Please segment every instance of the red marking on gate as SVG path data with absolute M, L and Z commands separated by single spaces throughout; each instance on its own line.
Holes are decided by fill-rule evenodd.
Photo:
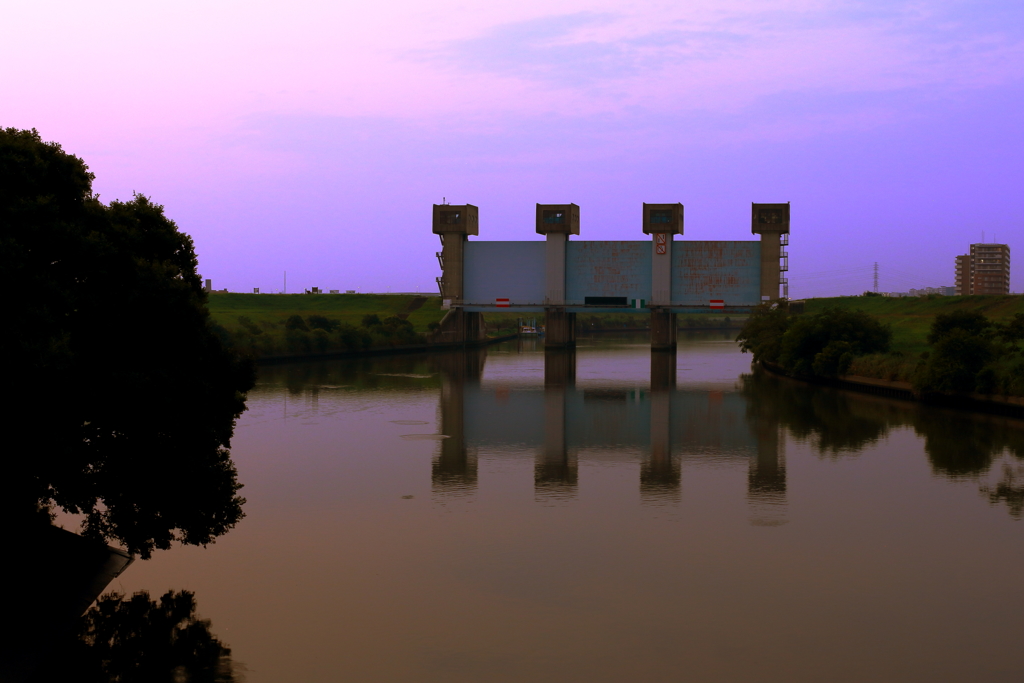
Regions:
M 709 305 L 711 309 L 715 309 L 724 310 L 724 300 L 710 300 Z
M 497 298 L 496 301 L 496 307 L 510 307 L 510 300 L 507 298 Z

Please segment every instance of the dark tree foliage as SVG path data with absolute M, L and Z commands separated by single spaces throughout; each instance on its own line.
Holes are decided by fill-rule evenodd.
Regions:
M 309 331 L 309 328 L 306 323 L 300 315 L 295 314 L 288 318 L 285 323 L 285 329 L 291 331 L 301 330 L 302 331 Z
M 996 382 L 996 374 L 993 368 L 986 368 L 999 354 L 994 342 L 996 327 L 982 313 L 961 311 L 936 315 L 928 336 L 932 349 L 915 373 L 914 384 L 920 391 L 961 393 L 979 390 L 991 392 Z
M 1013 345 L 1024 340 L 1024 314 L 1018 313 L 1008 322 L 997 327 L 997 334 L 1007 343 Z M 1015 347 L 1013 351 L 1018 351 Z
M 781 344 L 782 338 L 792 322 L 786 302 L 778 304 L 762 304 L 754 310 L 738 334 L 737 339 L 743 352 L 749 352 L 753 354 L 753 361 L 757 363 L 762 362 L 777 363 L 781 352 Z
M 798 375 L 833 377 L 846 373 L 854 357 L 861 355 L 888 351 L 891 339 L 891 328 L 864 312 L 831 307 L 817 314 L 790 316 L 785 304 L 760 306 L 750 317 L 737 338 L 744 352 L 753 352 L 755 362 L 763 361 L 779 365 L 787 372 Z
M 958 330 L 968 336 L 979 336 L 985 334 L 993 325 L 984 314 L 978 312 L 964 311 L 954 311 L 949 313 L 941 313 L 936 316 L 927 338 L 929 344 L 934 345 L 944 338 Z
M 212 634 L 209 621 L 198 619 L 194 594 L 188 591 L 168 592 L 156 601 L 143 591 L 128 597 L 115 593 L 104 595 L 79 620 L 78 632 L 73 642 L 36 676 L 36 683 L 75 681 L 82 683 L 147 683 L 185 681 L 192 683 L 229 683 L 235 680 L 230 649 Z
M 850 311 L 839 308 L 828 308 L 820 313 L 797 317 L 783 336 L 779 362 L 786 370 L 795 374 L 831 377 L 845 374 L 855 356 L 888 351 L 891 340 L 891 329 L 864 311 Z
M 940 338 L 935 342 L 927 360 L 915 375 L 915 383 L 918 389 L 928 392 L 973 392 L 977 386 L 980 372 L 994 357 L 991 340 L 985 336 L 971 333 L 964 329 L 953 329 Z
M 238 316 L 238 322 L 242 329 L 251 335 L 256 336 L 263 334 L 263 330 L 253 321 L 248 316 Z
M 339 327 L 340 321 L 319 315 L 309 315 L 306 320 L 310 329 L 321 329 L 328 333 L 332 332 Z
M 5 433 L 22 445 L 7 451 L 7 503 L 15 513 L 52 507 L 87 515 L 83 533 L 123 543 L 130 551 L 148 556 L 154 548 L 167 548 L 173 540 L 204 545 L 231 528 L 242 516 L 236 471 L 227 451 L 237 416 L 245 409 L 245 395 L 254 381 L 254 365 L 226 347 L 211 326 L 192 243 L 146 196 L 104 206 L 91 191 L 92 175 L 82 160 L 64 152 L 57 143 L 44 143 L 36 131 L 0 130 L 0 283 L 7 294 L 9 328 L 0 338 L 0 348 L 8 362 L 8 393 L 15 399 L 3 415 Z
M 365 330 L 346 323 L 339 323 L 338 328 L 338 339 L 341 346 L 348 351 L 358 351 L 370 348 L 373 342 L 372 336 Z

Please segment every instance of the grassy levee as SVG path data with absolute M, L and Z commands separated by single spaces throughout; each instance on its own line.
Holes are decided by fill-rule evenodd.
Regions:
M 320 314 L 358 327 L 364 315 L 375 314 L 382 318 L 398 315 L 406 311 L 416 296 L 400 294 L 260 294 L 212 292 L 209 296 L 209 310 L 214 321 L 229 329 L 238 327 L 238 316 L 247 316 L 258 324 L 264 322 L 282 325 L 292 314 L 304 317 Z M 440 321 L 445 312 L 441 307 L 441 299 L 429 296 L 423 305 L 409 315 L 408 320 L 418 332 L 426 332 L 428 323 Z
M 303 356 L 344 351 L 364 351 L 383 347 L 422 344 L 431 324 L 439 322 L 445 314 L 440 297 L 405 294 L 262 294 L 210 292 L 209 308 L 213 322 L 218 325 L 225 340 L 232 345 L 257 357 Z M 642 313 L 624 313 L 580 314 L 578 321 L 581 331 L 649 328 L 649 315 Z M 535 319 L 538 324 L 544 325 L 544 313 L 495 312 L 484 315 L 487 333 L 493 337 L 516 332 L 518 318 Z M 680 316 L 679 329 L 726 328 L 738 327 L 742 320 L 703 315 Z M 363 319 L 375 314 L 384 326 L 365 326 Z M 320 317 L 330 321 L 330 329 L 318 329 L 312 318 Z M 302 319 L 302 329 L 289 329 L 288 321 L 296 316 Z M 410 325 L 395 327 L 394 318 L 404 318 Z
M 923 297 L 905 297 L 897 298 L 864 296 L 806 299 L 805 313 L 818 313 L 828 307 L 837 307 L 850 310 L 861 310 L 890 325 L 893 333 L 890 353 L 862 356 L 854 359 L 848 374 L 888 380 L 910 381 L 922 354 L 931 350 L 926 339 L 936 315 L 960 310 L 982 313 L 994 322 L 1006 322 L 1016 314 L 1024 312 L 1024 296 L 1009 295 L 945 296 L 932 295 Z
M 258 358 L 289 356 L 306 356 L 423 344 L 431 323 L 439 322 L 444 315 L 439 297 L 402 294 L 304 294 L 282 295 L 211 292 L 209 298 L 210 315 L 227 343 Z M 364 317 L 375 315 L 380 322 L 374 325 L 364 325 Z M 297 316 L 301 320 L 298 329 L 287 322 Z
M 858 296 L 806 299 L 805 309 L 806 313 L 817 313 L 830 306 L 866 312 L 891 325 L 893 332 L 892 350 L 918 354 L 929 349 L 926 339 L 932 323 L 938 314 L 961 310 L 980 312 L 993 321 L 1004 322 L 1018 313 L 1024 313 L 1024 296 L 1006 295 L 944 296 L 933 295 L 922 297 L 871 297 Z
M 262 323 L 283 324 L 291 315 L 323 315 L 334 318 L 343 323 L 358 326 L 363 316 L 375 313 L 382 318 L 403 313 L 417 297 L 412 294 L 240 294 L 232 292 L 210 292 L 210 314 L 216 323 L 227 328 L 238 327 L 239 315 L 246 315 L 258 324 Z M 428 324 L 440 321 L 444 314 L 439 297 L 427 297 L 427 301 L 409 315 L 409 321 L 418 332 L 426 332 Z

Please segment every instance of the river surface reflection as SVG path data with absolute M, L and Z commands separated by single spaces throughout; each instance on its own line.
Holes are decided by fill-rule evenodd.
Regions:
M 233 442 L 248 517 L 232 532 L 207 549 L 176 548 L 134 565 L 110 587 L 121 592 L 188 590 L 252 683 L 275 681 L 1018 681 L 1024 679 L 1021 615 L 1024 611 L 1024 433 L 1019 422 L 798 385 L 753 373 L 727 333 L 682 338 L 677 356 L 652 354 L 643 337 L 582 338 L 575 354 L 546 354 L 531 340 L 471 352 L 296 364 L 263 368 Z

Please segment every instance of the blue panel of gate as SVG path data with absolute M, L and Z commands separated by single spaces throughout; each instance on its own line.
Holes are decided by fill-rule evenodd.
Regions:
M 651 264 L 651 241 L 641 241 L 569 241 L 566 246 L 566 285 L 565 296 L 567 305 L 584 305 L 588 297 L 595 299 L 620 299 L 624 306 L 635 300 L 650 300 L 652 283 Z
M 673 271 L 672 276 L 672 302 L 676 305 L 708 305 L 709 300 L 723 300 L 726 307 L 760 305 L 760 241 L 673 241 L 672 250 Z
M 463 298 L 467 305 L 474 304 L 493 307 L 498 300 L 508 299 L 507 305 L 542 305 L 545 297 L 545 241 L 467 241 L 464 254 L 464 287 Z

